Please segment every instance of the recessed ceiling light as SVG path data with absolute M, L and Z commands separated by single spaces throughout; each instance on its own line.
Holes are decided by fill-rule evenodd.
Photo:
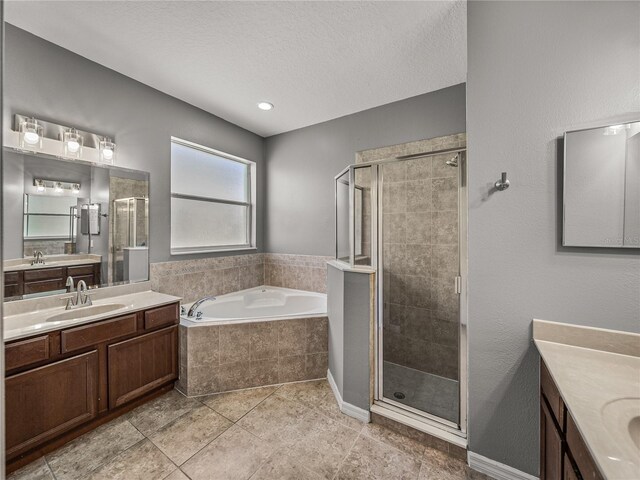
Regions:
M 273 109 L 274 107 L 274 105 L 268 102 L 266 102 L 262 101 L 264 102 L 259 102 L 257 105 L 259 109 L 267 111 Z

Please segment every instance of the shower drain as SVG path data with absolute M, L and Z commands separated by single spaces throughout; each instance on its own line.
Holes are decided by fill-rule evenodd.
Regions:
M 405 394 L 401 392 L 396 392 L 393 394 L 395 398 L 400 400 L 405 399 Z

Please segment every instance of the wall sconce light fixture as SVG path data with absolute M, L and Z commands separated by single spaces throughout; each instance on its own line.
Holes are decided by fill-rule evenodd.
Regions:
M 116 145 L 109 137 L 105 137 L 104 139 L 99 142 L 100 160 L 105 163 L 114 164 L 115 160 L 116 151 L 115 153 Z
M 48 189 L 52 190 L 56 193 L 70 193 L 74 195 L 78 195 L 80 193 L 81 183 L 76 183 L 53 180 L 35 179 L 35 177 L 33 183 L 38 193 L 43 193 Z
M 42 149 L 43 127 L 35 118 L 31 117 L 32 118 L 27 118 L 20 122 L 19 127 L 19 142 L 21 148 Z
M 63 155 L 67 157 L 79 158 L 82 154 L 83 138 L 81 134 L 74 128 L 70 128 L 64 132 L 63 137 Z

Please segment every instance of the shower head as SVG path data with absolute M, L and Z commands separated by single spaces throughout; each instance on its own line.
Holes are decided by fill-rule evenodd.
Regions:
M 447 165 L 453 167 L 458 167 L 458 154 L 455 155 L 455 156 L 445 162 L 446 164 Z

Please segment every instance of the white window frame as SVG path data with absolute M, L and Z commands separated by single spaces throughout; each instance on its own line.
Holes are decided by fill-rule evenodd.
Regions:
M 170 142 L 198 150 L 249 166 L 248 171 L 248 197 L 246 202 L 243 202 L 221 199 L 213 197 L 205 197 L 171 192 L 171 203 L 176 198 L 232 205 L 247 206 L 247 237 L 250 243 L 238 245 L 227 245 L 188 247 L 176 247 L 170 246 L 170 251 L 171 255 L 184 255 L 206 253 L 224 252 L 256 249 L 256 163 L 252 161 L 192 142 L 172 136 Z

